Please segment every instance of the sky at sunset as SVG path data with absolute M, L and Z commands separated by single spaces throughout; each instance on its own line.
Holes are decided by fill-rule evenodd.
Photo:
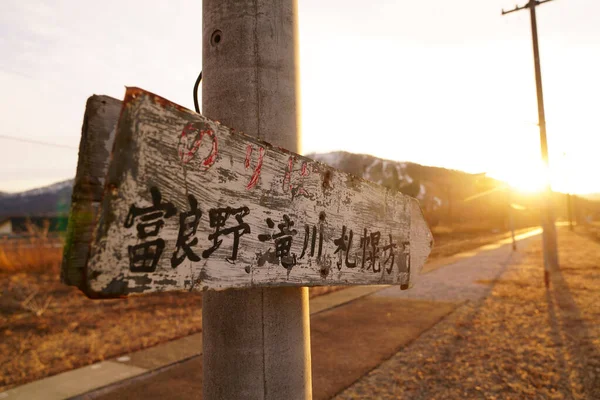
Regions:
M 529 10 L 502 16 L 500 10 L 514 8 L 515 0 L 374 0 L 369 2 L 348 0 L 299 0 L 300 50 L 302 109 L 302 154 L 340 150 L 479 173 L 486 172 L 526 190 L 540 185 L 541 169 Z M 77 1 L 1 0 L 0 13 L 0 191 L 19 191 L 74 177 L 85 101 L 91 94 L 104 94 L 122 99 L 125 86 L 139 86 L 193 110 L 192 87 L 201 66 L 201 1 L 149 1 L 133 0 Z M 598 115 L 600 110 L 600 0 L 554 0 L 537 8 L 553 189 L 581 193 L 600 192 L 600 181 L 594 173 L 600 168 Z M 57 144 L 65 147 L 53 147 L 10 140 L 6 136 Z

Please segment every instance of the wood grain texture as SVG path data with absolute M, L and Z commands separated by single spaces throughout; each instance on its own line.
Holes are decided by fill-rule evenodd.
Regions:
M 140 89 L 128 87 L 119 123 L 99 220 L 92 243 L 86 276 L 88 296 L 107 297 L 167 290 L 213 290 L 265 286 L 301 286 L 379 284 L 399 284 L 406 289 L 420 270 L 431 248 L 432 236 L 423 219 L 417 200 L 303 157 L 236 132 L 217 123 Z
M 72 200 L 61 271 L 61 280 L 66 284 L 81 287 L 84 281 L 83 276 L 89 253 L 89 248 L 102 195 L 117 124 L 122 102 L 111 97 L 94 95 L 87 100 L 80 142 L 78 163 L 72 196 Z

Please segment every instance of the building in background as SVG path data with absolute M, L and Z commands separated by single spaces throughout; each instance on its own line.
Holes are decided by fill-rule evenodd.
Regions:
M 64 215 L 58 216 L 28 216 L 6 217 L 0 220 L 0 236 L 4 237 L 9 236 L 13 237 L 18 236 L 22 237 L 27 236 L 45 235 L 55 236 L 61 233 L 66 232 L 68 223 L 68 216 Z

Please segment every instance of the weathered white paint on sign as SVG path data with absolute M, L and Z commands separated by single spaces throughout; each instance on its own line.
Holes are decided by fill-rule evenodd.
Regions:
M 122 102 L 111 97 L 94 95 L 87 100 L 79 149 L 79 156 L 77 170 L 73 188 L 69 222 L 64 249 L 64 255 L 61 270 L 62 281 L 67 284 L 81 287 L 84 283 L 85 266 L 88 259 L 92 235 L 103 195 L 104 181 L 107 174 L 117 124 Z
M 215 290 L 261 286 L 300 286 L 378 284 L 398 284 L 406 289 L 421 269 L 431 248 L 432 238 L 416 200 L 404 195 L 239 133 L 140 89 L 128 87 L 117 129 L 100 217 L 92 243 L 90 259 L 86 267 L 87 293 L 91 296 L 113 296 L 169 290 Z

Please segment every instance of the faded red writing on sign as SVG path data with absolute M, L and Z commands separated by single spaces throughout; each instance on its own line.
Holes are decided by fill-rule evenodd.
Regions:
M 207 123 L 201 122 L 197 122 L 193 123 L 189 123 L 183 128 L 178 145 L 178 154 L 183 164 L 186 164 L 192 160 L 200 147 L 205 136 L 209 138 L 212 142 L 211 151 L 203 160 L 202 165 L 207 168 L 213 165 L 216 161 L 218 153 L 218 142 L 217 137 L 214 132 Z
M 283 190 L 285 194 L 291 191 L 292 196 L 302 195 L 307 196 L 310 194 L 304 189 L 303 184 L 304 178 L 310 174 L 306 161 L 302 162 L 300 170 L 293 170 L 296 163 L 296 157 L 291 155 L 288 159 L 288 163 L 285 174 L 283 182 Z
M 252 189 L 258 182 L 261 172 L 265 150 L 263 147 L 259 147 L 259 152 L 258 159 L 251 178 L 246 188 L 248 190 Z M 247 145 L 245 163 L 244 162 L 245 169 L 249 169 L 251 165 L 251 162 L 253 150 L 253 145 Z

